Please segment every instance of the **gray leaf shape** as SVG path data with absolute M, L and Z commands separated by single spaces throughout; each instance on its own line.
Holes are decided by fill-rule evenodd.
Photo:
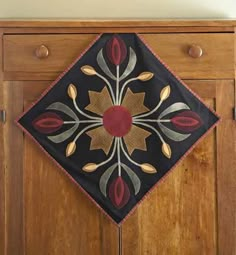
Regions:
M 64 141 L 70 137 L 77 129 L 79 125 L 80 124 L 75 124 L 73 127 L 68 130 L 67 130 L 60 134 L 53 136 L 48 136 L 48 139 L 55 143 L 60 143 Z
M 118 164 L 116 163 L 114 164 L 105 171 L 101 177 L 99 182 L 99 186 L 102 193 L 106 198 L 107 196 L 107 194 L 106 189 L 108 181 L 116 167 L 117 167 Z
M 173 104 L 167 108 L 160 114 L 158 118 L 160 119 L 170 113 L 181 110 L 186 109 L 190 110 L 189 106 L 184 103 L 180 102 L 178 102 Z
M 129 57 L 129 61 L 127 66 L 125 70 L 120 78 L 120 81 L 127 77 L 134 69 L 136 64 L 137 60 L 136 54 L 132 48 L 131 47 L 129 48 L 130 52 Z
M 161 123 L 158 123 L 159 126 L 162 132 L 170 139 L 177 142 L 182 141 L 188 138 L 191 134 L 182 134 L 172 130 L 168 128 Z
M 72 110 L 66 105 L 60 102 L 56 102 L 47 107 L 47 109 L 60 111 L 66 114 L 75 120 L 78 120 L 78 118 L 76 114 L 75 114 L 73 110 Z
M 135 195 L 137 195 L 140 189 L 141 185 L 141 183 L 139 178 L 135 173 L 135 172 L 131 170 L 128 166 L 122 163 L 123 164 L 121 164 L 123 168 L 126 172 L 131 180 L 134 187 L 135 193 Z
M 105 60 L 103 56 L 103 49 L 101 49 L 98 54 L 97 57 L 97 62 L 99 66 L 105 74 L 111 78 L 111 79 L 116 80 L 116 78 L 111 72 L 108 66 L 107 65 Z

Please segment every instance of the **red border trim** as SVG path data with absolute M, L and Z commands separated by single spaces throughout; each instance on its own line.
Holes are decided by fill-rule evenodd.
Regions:
M 144 201 L 144 200 L 160 183 L 164 181 L 167 177 L 173 170 L 194 148 L 221 120 L 218 114 L 203 102 L 203 100 L 185 84 L 183 80 L 182 80 L 172 71 L 170 69 L 159 57 L 151 48 L 140 34 L 135 33 L 137 36 L 144 44 L 156 58 L 160 61 L 175 78 L 182 84 L 206 107 L 220 119 L 211 126 L 212 127 L 196 141 L 185 153 L 157 183 L 151 187 L 151 188 L 142 198 L 118 224 L 101 206 L 100 206 L 80 184 L 76 182 L 72 176 L 49 154 L 31 134 L 19 123 L 19 121 L 23 115 L 24 115 L 48 93 L 51 88 L 55 86 L 58 81 L 72 68 L 77 61 L 83 57 L 83 56 L 93 45 L 101 36 L 102 34 L 98 35 L 88 46 L 73 62 L 69 67 L 65 69 L 65 71 L 60 74 L 55 81 L 51 83 L 47 89 L 42 93 L 40 97 L 27 108 L 15 121 L 18 127 L 30 137 L 49 158 L 51 158 L 54 163 L 63 171 L 65 175 L 69 177 L 89 199 L 117 226 L 122 225 L 127 219 L 133 213 L 140 203 Z

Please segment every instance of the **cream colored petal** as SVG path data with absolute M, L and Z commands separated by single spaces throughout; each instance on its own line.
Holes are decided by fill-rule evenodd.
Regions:
M 147 150 L 146 143 L 146 138 L 151 135 L 151 133 L 141 128 L 136 126 L 137 125 L 132 125 L 132 127 L 129 133 L 128 134 L 124 136 L 124 141 L 126 145 L 126 147 L 130 155 L 132 154 L 135 149 L 137 149 L 145 151 Z
M 73 142 L 71 142 L 67 145 L 66 150 L 66 157 L 68 157 L 73 154 L 74 154 L 74 153 L 76 149 L 76 144 L 73 140 Z
M 89 91 L 90 104 L 84 109 L 97 114 L 101 116 L 102 116 L 105 111 L 110 107 L 113 105 L 112 102 L 109 92 L 107 88 L 108 87 L 104 87 L 101 92 L 91 91 Z
M 149 110 L 145 105 L 144 107 L 144 103 L 145 93 L 144 92 L 138 93 L 134 93 L 128 88 L 124 97 L 124 98 L 122 102 L 122 106 L 123 106 L 129 110 L 132 116 L 149 111 Z
M 141 166 L 140 166 L 143 172 L 144 171 L 145 173 L 152 174 L 157 172 L 157 171 L 155 167 L 147 163 L 143 163 L 145 164 L 141 164 Z
M 113 136 L 112 136 L 105 130 L 103 126 L 96 128 L 86 132 L 87 135 L 91 137 L 90 150 L 95 150 L 102 149 L 106 155 L 107 154 L 108 154 L 110 150 L 113 140 Z
M 89 163 L 85 165 L 82 169 L 83 171 L 91 173 L 89 172 L 93 172 L 97 169 L 98 165 L 94 163 Z

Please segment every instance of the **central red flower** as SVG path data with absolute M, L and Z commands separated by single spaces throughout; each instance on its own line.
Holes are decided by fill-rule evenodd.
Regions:
M 112 106 L 106 110 L 103 116 L 103 124 L 108 133 L 110 133 L 112 136 L 121 137 L 125 135 L 130 131 L 132 124 L 132 117 L 130 113 L 125 107 L 121 106 Z

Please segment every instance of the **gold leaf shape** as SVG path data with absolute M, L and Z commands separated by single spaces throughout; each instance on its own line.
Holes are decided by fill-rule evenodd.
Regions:
M 85 165 L 82 169 L 83 171 L 88 172 L 92 172 L 96 170 L 98 166 L 97 164 L 93 163 L 89 163 Z
M 85 109 L 89 111 L 97 114 L 101 116 L 102 116 L 105 111 L 110 107 L 114 105 L 113 104 L 108 90 L 107 87 L 104 87 L 100 92 L 92 91 L 88 91 L 89 95 L 90 103 Z
M 171 156 L 172 152 L 170 147 L 167 143 L 163 143 L 162 146 L 162 152 L 167 158 L 171 158 Z
M 128 134 L 123 137 L 125 144 L 129 154 L 131 155 L 135 149 L 146 151 L 147 150 L 146 143 L 146 138 L 151 135 L 151 133 L 135 125 L 132 125 L 131 129 Z
M 84 74 L 92 76 L 92 75 L 96 75 L 96 71 L 95 70 L 92 66 L 86 65 L 84 66 L 83 67 L 82 65 L 81 70 Z
M 68 144 L 66 150 L 66 157 L 68 157 L 74 153 L 76 149 L 76 143 L 74 142 L 72 142 Z
M 151 79 L 154 75 L 153 73 L 149 72 L 142 72 L 137 78 L 142 81 L 147 81 Z
M 77 90 L 75 86 L 76 85 L 70 84 L 67 91 L 70 98 L 72 98 L 74 100 L 77 96 Z
M 162 101 L 166 100 L 169 96 L 171 91 L 171 89 L 169 85 L 165 86 L 161 91 L 160 96 L 160 100 Z
M 134 93 L 128 88 L 126 92 L 123 100 L 121 105 L 129 110 L 129 111 L 132 116 L 149 111 L 149 110 L 144 104 L 145 93 L 143 92 L 138 93 Z
M 157 172 L 156 168 L 151 165 L 147 163 L 143 163 L 145 164 L 141 164 L 141 166 L 140 166 L 143 172 L 144 171 L 145 173 L 152 174 Z
M 90 150 L 96 150 L 100 149 L 103 150 L 106 155 L 108 154 L 112 145 L 113 140 L 113 136 L 112 136 L 107 132 L 103 126 L 90 130 L 87 132 L 86 133 L 90 138 L 91 136 Z

